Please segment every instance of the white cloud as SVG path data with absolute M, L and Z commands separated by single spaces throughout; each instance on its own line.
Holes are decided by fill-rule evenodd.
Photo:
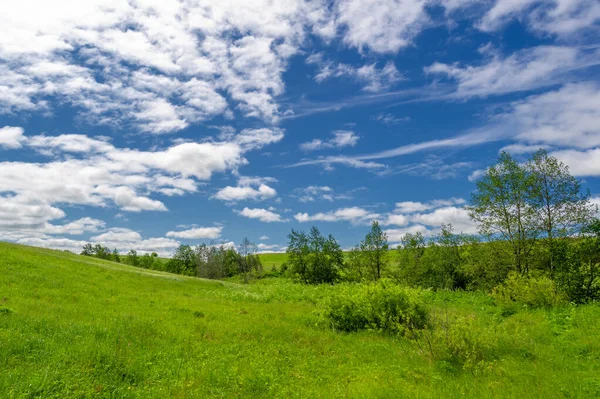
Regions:
M 393 125 L 397 125 L 403 122 L 406 122 L 410 120 L 410 117 L 399 117 L 394 115 L 390 113 L 380 113 L 371 118 L 382 123 L 386 125 L 392 126 Z
M 577 150 L 564 150 L 552 152 L 550 155 L 554 156 L 565 164 L 569 166 L 570 173 L 576 176 L 600 176 L 600 148 L 595 148 L 583 151 Z
M 242 211 L 237 212 L 238 214 L 247 218 L 253 219 L 257 219 L 263 222 L 269 223 L 274 222 L 284 222 L 288 219 L 283 219 L 280 214 L 278 214 L 270 210 L 259 208 L 249 208 L 245 207 Z
M 411 201 L 397 202 L 396 205 L 395 212 L 400 213 L 412 213 L 425 211 L 437 208 L 455 205 L 461 205 L 466 203 L 465 199 L 452 197 L 453 198 L 438 200 L 434 200 L 426 202 L 419 202 Z
M 345 43 L 362 51 L 366 47 L 377 53 L 393 53 L 411 44 L 412 40 L 430 22 L 425 7 L 428 1 L 422 0 L 339 0 L 336 7 L 338 25 L 344 27 L 343 39 Z
M 500 122 L 511 123 L 516 126 L 516 140 L 529 145 L 574 147 L 582 149 L 595 147 L 600 145 L 600 87 L 595 83 L 590 83 L 568 84 L 557 90 L 534 96 L 513 103 L 509 111 L 499 116 Z
M 127 228 L 112 228 L 107 231 L 99 235 L 91 237 L 90 242 L 97 243 L 108 247 L 111 249 L 116 248 L 123 255 L 132 249 L 142 253 L 156 252 L 162 256 L 170 256 L 180 244 L 178 241 L 168 238 L 161 237 L 155 238 L 149 238 L 145 239 L 137 232 Z
M 364 91 L 374 93 L 385 91 L 390 89 L 398 82 L 404 79 L 402 75 L 397 69 L 394 63 L 389 60 L 383 67 L 378 68 L 377 63 L 365 64 L 360 67 L 356 67 L 349 64 L 341 63 L 335 63 L 331 61 L 326 61 L 322 53 L 318 53 L 310 56 L 306 59 L 308 64 L 315 64 L 318 68 L 318 72 L 313 78 L 319 83 L 332 78 L 340 78 L 344 77 L 349 78 L 362 85 Z
M 260 237 L 259 240 L 263 241 L 271 239 L 269 238 L 271 237 L 264 235 Z
M 25 138 L 23 135 L 24 131 L 22 128 L 18 127 L 4 126 L 6 127 L 0 128 L 0 147 L 3 147 L 9 149 L 21 148 L 22 146 L 21 142 L 25 140 Z
M 269 0 L 235 0 L 209 3 L 144 1 L 140 2 L 120 2 L 112 0 L 92 0 L 81 2 L 61 0 L 50 3 L 36 0 L 26 0 L 4 7 L 0 20 L 0 59 L 6 66 L 0 67 L 0 113 L 20 110 L 48 112 L 53 108 L 49 100 L 57 99 L 80 109 L 82 118 L 91 123 L 115 125 L 131 125 L 149 133 L 166 133 L 186 128 L 191 124 L 219 115 L 230 116 L 234 108 L 249 117 L 257 117 L 267 121 L 276 121 L 280 110 L 275 99 L 285 88 L 282 77 L 288 58 L 297 53 L 310 29 L 324 36 L 332 37 L 332 24 L 325 9 L 320 2 L 297 0 L 276 4 Z
M 335 148 L 354 147 L 357 143 L 360 137 L 352 131 L 339 130 L 332 132 L 333 136 L 331 139 L 325 141 L 320 139 L 314 139 L 311 141 L 300 144 L 300 148 L 304 151 L 312 151 Z
M 485 96 L 530 90 L 540 87 L 551 85 L 564 80 L 566 75 L 573 70 L 586 67 L 600 63 L 596 50 L 588 50 L 569 47 L 547 46 L 541 46 L 525 49 L 505 57 L 492 50 L 489 45 L 483 47 L 481 51 L 487 58 L 481 66 L 469 66 L 461 67 L 456 64 L 452 65 L 437 63 L 425 68 L 426 74 L 444 75 L 456 81 L 458 86 L 452 97 L 465 98 L 476 96 L 486 97 Z
M 414 225 L 404 228 L 392 229 L 388 229 L 384 231 L 388 237 L 388 241 L 392 243 L 400 242 L 403 237 L 408 233 L 413 234 L 419 232 L 425 236 L 431 235 L 432 233 L 428 228 L 422 225 Z
M 355 224 L 368 224 L 374 220 L 378 219 L 380 215 L 372 212 L 363 208 L 357 207 L 340 208 L 334 211 L 325 212 L 321 212 L 311 215 L 307 213 L 298 213 L 293 217 L 299 222 L 322 221 L 330 222 L 345 221 Z
M 285 251 L 287 247 L 285 246 L 280 245 L 276 244 L 268 244 L 260 243 L 257 245 L 258 253 L 276 253 L 285 252 Z
M 268 177 L 241 177 L 238 181 L 238 187 L 229 186 L 225 187 L 220 190 L 212 197 L 227 202 L 233 202 L 245 200 L 251 200 L 260 201 L 275 197 L 277 194 L 276 190 L 266 184 L 267 183 L 276 181 L 276 179 Z
M 600 4 L 594 0 L 523 0 L 519 1 L 509 0 L 497 0 L 494 5 L 483 17 L 478 27 L 485 31 L 497 30 L 514 18 L 526 23 L 532 31 L 545 35 L 551 34 L 568 37 L 588 29 L 594 30 L 594 23 L 600 21 Z
M 197 227 L 186 230 L 180 231 L 170 231 L 166 233 L 166 237 L 172 237 L 186 239 L 216 239 L 220 237 L 222 231 L 222 227 Z

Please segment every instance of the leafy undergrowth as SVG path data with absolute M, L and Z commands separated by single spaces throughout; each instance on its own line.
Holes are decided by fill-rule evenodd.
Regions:
M 350 286 L 302 286 L 284 279 L 268 279 L 248 285 L 203 280 L 129 267 L 61 252 L 0 243 L 0 392 L 2 397 L 78 398 L 299 397 L 407 398 L 472 397 L 600 397 L 600 309 L 597 305 L 565 306 L 545 309 L 518 308 L 514 314 L 506 314 L 489 296 L 478 293 L 425 291 L 420 294 L 429 311 L 431 327 L 410 338 L 375 331 L 339 332 L 320 324 L 317 314 L 327 299 Z

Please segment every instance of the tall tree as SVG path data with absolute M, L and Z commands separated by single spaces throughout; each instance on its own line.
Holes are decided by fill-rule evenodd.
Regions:
M 304 283 L 308 283 L 308 258 L 310 251 L 308 245 L 308 238 L 305 232 L 292 229 L 288 237 L 288 244 L 286 252 L 288 257 L 288 262 L 290 266 L 292 273 L 299 277 Z
M 544 242 L 549 250 L 549 266 L 551 273 L 554 273 L 555 239 L 573 234 L 578 228 L 591 219 L 597 210 L 596 206 L 590 204 L 589 193 L 582 193 L 580 181 L 571 175 L 568 166 L 542 149 L 535 153 L 528 162 L 526 167 L 532 178 L 532 205 L 536 212 L 536 218 L 539 223 L 538 227 L 544 235 Z
M 489 168 L 481 179 L 476 182 L 477 190 L 471 195 L 471 205 L 467 207 L 471 218 L 478 223 L 480 232 L 492 238 L 500 237 L 509 243 L 515 269 L 522 274 L 527 273 L 529 268 L 529 258 L 539 233 L 537 227 L 537 213 L 532 202 L 533 193 L 531 188 L 535 183 L 531 174 L 514 160 L 508 153 L 502 152 L 497 163 Z
M 381 229 L 377 221 L 373 221 L 369 232 L 361 243 L 360 248 L 364 255 L 366 264 L 371 273 L 373 279 L 376 280 L 380 279 L 382 271 L 387 268 L 388 260 L 388 250 L 389 248 L 386 234 Z
M 246 237 L 244 238 L 238 247 L 239 256 L 238 259 L 239 271 L 244 274 L 244 281 L 247 282 L 248 280 L 248 274 L 254 270 L 258 271 L 262 269 L 262 265 L 258 256 L 255 255 L 257 248 L 256 244 L 252 242 Z

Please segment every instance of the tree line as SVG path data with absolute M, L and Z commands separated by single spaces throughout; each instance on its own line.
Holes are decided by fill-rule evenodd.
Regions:
M 567 166 L 541 149 L 522 164 L 506 153 L 501 153 L 497 163 L 488 168 L 477 182 L 467 209 L 472 220 L 477 224 L 479 234 L 470 235 L 454 232 L 451 224 L 442 225 L 439 234 L 427 238 L 420 232 L 404 234 L 396 250 L 390 250 L 386 235 L 375 220 L 364 239 L 344 256 L 333 236 L 324 239 L 314 226 L 309 234 L 293 230 L 288 237 L 288 258 L 286 266 L 289 275 L 305 283 L 334 283 L 338 281 L 377 281 L 383 276 L 392 278 L 403 284 L 436 289 L 451 289 L 490 290 L 500 285 L 513 273 L 521 278 L 549 277 L 553 281 L 557 290 L 576 303 L 600 299 L 600 222 L 595 216 L 599 210 L 591 201 L 589 192 L 583 192 L 580 181 L 571 175 Z
M 111 251 L 108 247 L 97 244 L 93 245 L 89 243 L 84 245 L 81 255 L 90 256 L 138 267 L 203 278 L 220 279 L 241 275 L 246 282 L 251 277 L 261 273 L 263 269 L 260 259 L 256 253 L 257 246 L 246 237 L 238 246 L 238 250 L 220 245 L 202 243 L 194 247 L 187 245 L 180 245 L 170 259 L 161 259 L 155 252 L 138 255 L 136 250 L 131 250 L 123 257 L 116 248 Z
M 386 235 L 377 221 L 373 221 L 370 230 L 359 244 L 345 254 L 333 235 L 324 236 L 316 226 L 307 232 L 292 229 L 288 237 L 287 260 L 275 274 L 281 274 L 307 284 L 330 284 L 342 281 L 364 282 L 390 278 L 406 285 L 438 289 L 492 290 L 513 275 L 523 278 L 548 277 L 554 282 L 556 289 L 575 302 L 600 299 L 600 220 L 596 219 L 597 207 L 591 202 L 589 193 L 582 190 L 580 181 L 571 175 L 567 166 L 541 149 L 523 163 L 517 162 L 510 154 L 503 152 L 496 163 L 488 168 L 478 180 L 467 209 L 470 217 L 478 226 L 478 234 L 471 235 L 455 232 L 450 224 L 442 225 L 439 233 L 427 238 L 420 232 L 404 234 L 396 249 L 391 249 Z M 87 244 L 81 253 L 141 267 L 206 278 L 220 279 L 241 275 L 244 280 L 265 275 L 255 244 L 245 238 L 236 249 L 215 245 L 201 244 L 195 247 L 181 245 L 170 260 L 161 260 L 155 253 L 139 256 L 132 250 L 125 256 L 100 245 Z

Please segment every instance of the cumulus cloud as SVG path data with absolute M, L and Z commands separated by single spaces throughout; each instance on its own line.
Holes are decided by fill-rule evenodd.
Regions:
M 222 227 L 197 227 L 181 231 L 170 231 L 166 233 L 167 238 L 168 237 L 180 238 L 185 239 L 216 239 L 220 237 L 222 232 Z
M 378 219 L 380 215 L 363 208 L 354 206 L 356 207 L 340 208 L 336 210 L 327 212 L 321 212 L 311 215 L 307 213 L 298 213 L 293 217 L 299 222 L 321 221 L 330 222 L 346 221 L 355 224 L 368 224 L 374 220 Z
M 221 189 L 212 197 L 227 202 L 235 202 L 245 200 L 264 200 L 275 197 L 277 193 L 276 190 L 265 183 L 276 182 L 276 179 L 268 177 L 241 177 L 238 181 L 238 186 L 228 186 Z
M 241 216 L 252 219 L 257 219 L 262 222 L 268 223 L 277 222 L 285 222 L 288 220 L 281 217 L 283 216 L 270 210 L 259 208 L 251 208 L 245 207 L 243 210 L 236 212 Z
M 465 199 L 459 198 L 455 198 L 453 197 L 448 199 L 434 200 L 426 202 L 405 201 L 396 203 L 395 212 L 400 213 L 412 213 L 426 211 L 437 208 L 456 205 L 462 205 L 466 203 Z
M 287 247 L 285 246 L 280 245 L 276 244 L 268 244 L 260 243 L 257 245 L 258 253 L 280 253 L 285 252 L 285 251 Z
M 21 142 L 25 140 L 25 138 L 23 135 L 24 131 L 22 128 L 18 127 L 4 126 L 6 127 L 0 128 L 0 146 L 9 149 L 13 149 L 22 147 Z
M 123 254 L 132 249 L 142 253 L 147 253 L 156 252 L 162 256 L 170 256 L 180 244 L 178 241 L 168 238 L 163 237 L 149 238 L 144 238 L 137 232 L 127 228 L 112 228 L 101 234 L 91 237 L 90 242 L 97 243 L 111 248 L 115 248 Z

